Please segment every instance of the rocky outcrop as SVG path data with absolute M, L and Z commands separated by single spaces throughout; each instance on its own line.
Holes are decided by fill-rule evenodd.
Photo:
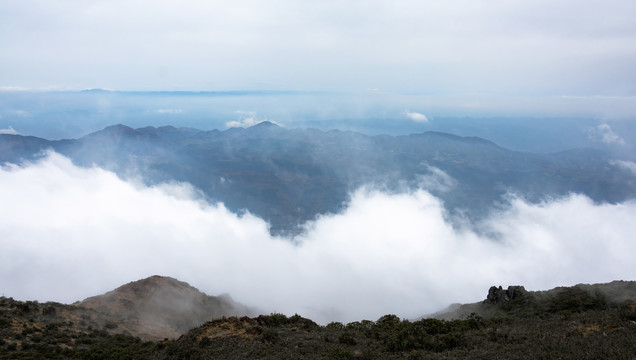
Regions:
M 506 302 L 520 298 L 524 297 L 528 293 L 523 286 L 509 286 L 505 291 L 501 286 L 497 287 L 492 285 L 489 290 L 486 300 L 484 300 L 483 304 L 497 304 Z

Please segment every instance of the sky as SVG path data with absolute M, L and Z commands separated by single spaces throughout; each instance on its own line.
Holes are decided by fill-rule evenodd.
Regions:
M 634 170 L 636 135 L 636 2 L 632 0 L 460 0 L 438 1 L 396 0 L 206 0 L 0 0 L 0 134 L 36 135 L 50 139 L 76 138 L 120 122 L 133 127 L 171 125 L 221 130 L 268 120 L 289 128 L 310 126 L 395 135 L 436 130 L 467 136 L 480 136 L 516 151 L 548 152 L 583 146 L 601 146 L 616 154 L 615 163 Z M 121 179 L 103 170 L 78 168 L 54 153 L 40 163 L 23 167 L 0 164 L 0 291 L 15 298 L 74 302 L 149 275 L 173 276 L 213 295 L 227 292 L 239 302 L 276 312 L 299 313 L 317 321 L 375 319 L 389 312 L 410 318 L 438 310 L 452 302 L 481 301 L 491 285 L 523 285 L 530 289 L 634 278 L 633 244 L 635 203 L 597 204 L 578 194 L 536 205 L 517 200 L 479 225 L 497 238 L 447 224 L 441 202 L 423 190 L 394 194 L 363 188 L 354 191 L 345 210 L 306 224 L 306 231 L 297 239 L 271 237 L 264 221 L 248 214 L 235 215 L 219 204 L 203 203 L 186 183 L 149 187 Z M 297 91 L 293 94 L 207 97 L 162 96 L 121 93 L 73 93 L 86 88 L 125 91 L 209 91 L 252 90 Z
M 278 0 L 187 0 L 183 1 L 121 0 L 82 1 L 78 0 L 8 0 L 0 3 L 0 79 L 4 88 L 70 89 L 99 88 L 122 90 L 235 90 L 239 89 L 357 91 L 379 91 L 422 94 L 464 94 L 468 93 L 535 96 L 632 97 L 636 95 L 636 23 L 636 3 L 630 0 L 591 1 L 587 0 L 453 0 L 449 1 L 383 0 L 322 1 Z
M 629 0 L 592 1 L 588 0 L 452 0 L 448 1 L 384 0 L 352 1 L 248 0 L 159 0 L 57 0 L 9 0 L 0 2 L 0 130 L 55 139 L 76 138 L 119 122 L 132 126 L 165 125 L 197 127 L 206 130 L 226 128 L 225 124 L 239 124 L 247 118 L 266 119 L 290 127 L 342 128 L 372 134 L 404 134 L 434 130 L 486 138 L 521 151 L 558 151 L 572 147 L 591 146 L 587 132 L 605 123 L 630 145 L 636 138 L 636 46 L 636 2 Z M 123 91 L 194 91 L 298 91 L 301 96 L 226 97 L 222 100 L 160 99 L 163 103 L 138 97 L 122 103 L 107 97 L 96 99 L 68 98 L 42 93 L 27 97 L 24 90 L 46 91 L 100 89 Z M 489 131 L 502 122 L 464 128 L 439 121 L 449 117 L 486 119 L 501 118 L 524 126 L 513 133 L 534 135 L 530 140 Z M 576 133 L 577 138 L 544 146 L 532 145 L 538 135 L 547 138 Z M 546 119 L 555 124 L 564 124 L 563 119 L 576 119 L 579 123 L 544 136 Z M 534 127 L 536 119 L 544 122 Z

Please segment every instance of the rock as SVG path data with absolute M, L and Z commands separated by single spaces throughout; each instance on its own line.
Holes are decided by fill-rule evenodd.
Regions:
M 513 300 L 524 297 L 528 292 L 527 292 L 523 286 L 509 286 L 507 291 L 511 300 Z
M 524 297 L 527 292 L 523 286 L 509 286 L 505 291 L 501 286 L 497 287 L 492 285 L 489 290 L 486 300 L 484 300 L 483 304 L 497 304 L 514 300 L 519 298 Z

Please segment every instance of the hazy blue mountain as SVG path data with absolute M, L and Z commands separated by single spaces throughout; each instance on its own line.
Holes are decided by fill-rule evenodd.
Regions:
M 111 170 L 124 177 L 140 175 L 149 184 L 170 181 L 190 182 L 210 200 L 224 202 L 233 212 L 246 209 L 270 222 L 274 233 L 298 232 L 298 226 L 320 214 L 338 211 L 343 207 L 350 192 L 363 185 L 375 186 L 387 191 L 397 191 L 422 187 L 442 199 L 451 216 L 461 213 L 474 220 L 484 216 L 510 192 L 520 195 L 530 201 L 536 201 L 573 192 L 585 194 L 597 202 L 618 202 L 636 197 L 636 178 L 626 170 L 612 164 L 609 154 L 593 149 L 577 149 L 551 154 L 539 154 L 510 151 L 484 139 L 432 132 L 402 136 L 368 136 L 353 132 L 306 129 L 285 129 L 267 121 L 248 128 L 234 128 L 224 131 L 205 131 L 167 126 L 133 129 L 123 125 L 115 125 L 74 140 L 49 141 L 44 139 L 14 135 L 0 135 L 0 162 L 18 162 L 36 159 L 42 151 L 49 148 L 69 157 L 80 166 L 96 165 Z

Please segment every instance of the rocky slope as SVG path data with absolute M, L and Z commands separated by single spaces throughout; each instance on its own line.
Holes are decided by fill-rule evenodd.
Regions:
M 290 317 L 280 314 L 263 315 L 256 317 L 224 317 L 203 323 L 174 340 L 145 341 L 130 335 L 125 318 L 140 313 L 130 310 L 153 302 L 143 293 L 156 291 L 156 284 L 168 283 L 169 291 L 161 296 L 181 298 L 183 294 L 194 294 L 195 303 L 204 298 L 184 283 L 169 278 L 154 277 L 125 285 L 108 294 L 85 300 L 87 306 L 15 301 L 10 298 L 0 298 L 0 359 L 34 358 L 61 359 L 67 358 L 100 359 L 142 358 L 147 359 L 368 359 L 491 359 L 495 358 L 518 359 L 543 358 L 576 359 L 632 359 L 636 351 L 636 282 L 617 281 L 608 284 L 580 285 L 539 292 L 529 292 L 519 286 L 491 288 L 484 302 L 457 306 L 451 320 L 426 318 L 415 321 L 401 320 L 396 315 L 385 315 L 375 321 L 363 320 L 345 324 L 334 322 L 323 327 L 296 314 Z M 184 309 L 167 309 L 164 305 L 147 305 L 171 313 L 170 319 Z M 134 301 L 132 305 L 123 300 Z
M 145 279 L 129 283 L 105 294 L 88 298 L 73 305 L 81 308 L 94 310 L 98 313 L 102 314 L 126 328 L 131 334 L 146 340 L 161 340 L 165 338 L 175 338 L 192 328 L 206 321 L 225 316 L 237 316 L 254 315 L 255 311 L 235 302 L 227 295 L 215 297 L 206 295 L 188 284 L 169 277 L 152 276 Z

